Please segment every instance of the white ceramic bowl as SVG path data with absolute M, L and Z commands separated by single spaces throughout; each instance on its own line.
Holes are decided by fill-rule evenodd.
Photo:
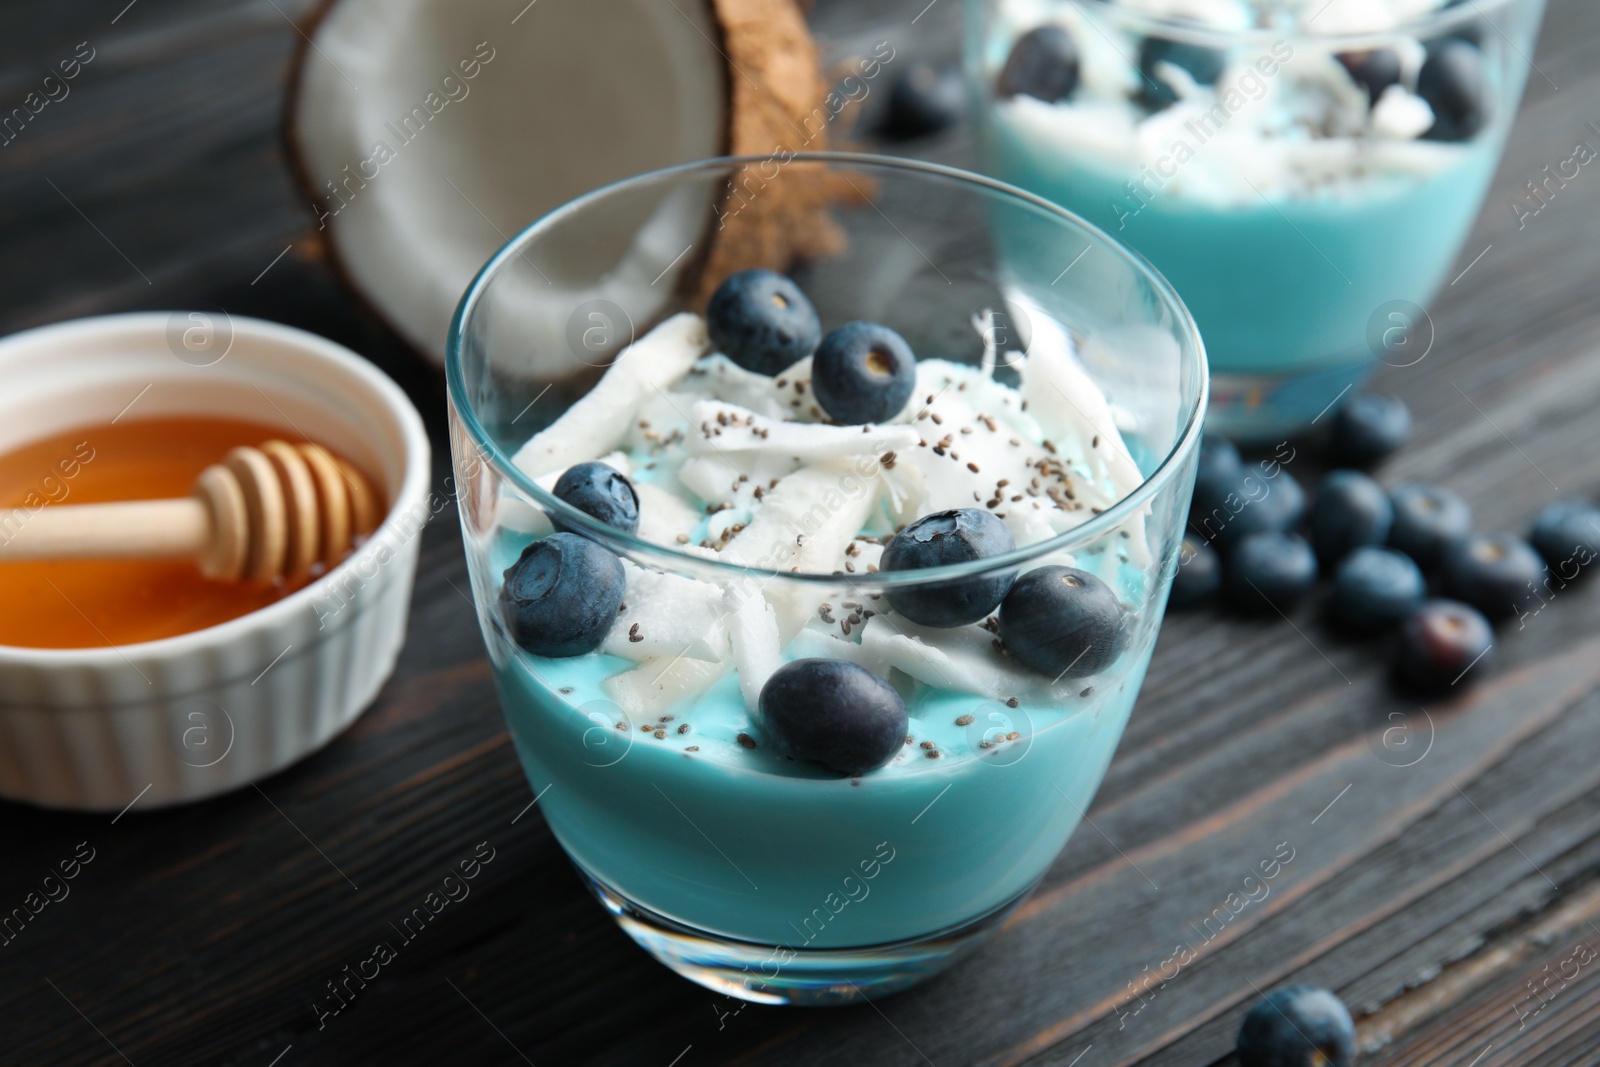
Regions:
M 18 333 L 0 342 L 0 453 L 72 427 L 157 415 L 206 414 L 257 420 L 330 446 L 377 478 L 388 510 L 383 525 L 350 559 L 306 587 L 269 606 L 217 626 L 157 641 L 115 647 L 57 650 L 0 646 L 0 796 L 52 807 L 117 811 L 137 799 L 140 809 L 208 797 L 271 775 L 325 744 L 360 715 L 392 671 L 403 638 L 421 531 L 434 509 L 428 486 L 431 450 L 420 417 L 403 392 L 369 362 L 327 339 L 267 321 L 202 313 L 143 313 L 77 320 Z

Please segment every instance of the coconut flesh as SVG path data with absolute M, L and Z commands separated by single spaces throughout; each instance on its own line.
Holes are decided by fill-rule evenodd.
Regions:
M 398 333 L 429 358 L 442 364 L 449 323 L 462 293 L 483 264 L 510 238 L 555 208 L 595 188 L 659 167 L 725 153 L 770 155 L 777 147 L 825 148 L 825 133 L 791 146 L 826 94 L 815 48 L 794 0 L 548 0 L 524 6 L 525 0 L 332 0 L 302 53 L 290 126 L 291 149 L 330 245 L 349 282 Z M 526 337 L 561 337 L 576 306 L 598 298 L 625 308 L 641 327 L 659 317 L 672 298 L 695 292 L 690 273 L 715 264 L 718 277 L 742 265 L 783 267 L 834 239 L 825 223 L 795 226 L 797 205 L 775 196 L 711 243 L 714 199 L 684 189 L 635 222 L 631 242 L 610 262 L 590 266 L 580 293 L 535 269 L 507 271 L 497 283 L 498 326 Z M 529 355 L 534 374 L 565 371 Z M 695 242 L 719 245 L 682 255 Z

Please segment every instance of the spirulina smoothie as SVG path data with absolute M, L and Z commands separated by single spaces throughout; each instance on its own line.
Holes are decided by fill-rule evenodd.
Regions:
M 495 678 L 516 747 L 550 828 L 583 871 L 604 889 L 671 922 L 730 939 L 802 950 L 885 945 L 941 933 L 1013 904 L 1041 877 L 1079 821 L 1106 770 L 1146 668 L 1165 593 L 1161 564 L 1174 546 L 1150 542 L 1141 510 L 1086 550 L 1049 553 L 917 596 L 877 584 L 886 574 L 1045 543 L 1121 501 L 1157 462 L 1082 369 L 1069 332 L 1039 314 L 1027 357 L 999 358 L 975 336 L 972 364 L 913 358 L 892 330 L 854 323 L 764 361 L 739 335 L 719 340 L 717 298 L 706 318 L 686 313 L 667 319 L 621 354 L 590 393 L 522 447 L 514 461 L 539 485 L 590 516 L 675 552 L 676 566 L 612 557 L 600 525 L 586 527 L 502 495 L 479 603 L 500 605 L 483 620 Z M 545 550 L 554 544 L 588 568 L 565 615 L 540 614 L 573 576 Z M 561 627 L 602 601 L 615 617 L 590 626 L 581 652 Z M 770 278 L 762 303 L 784 310 L 805 297 Z M 944 551 L 932 565 L 903 559 Z
M 1197 319 L 1214 375 L 1209 426 L 1235 436 L 1272 439 L 1306 425 L 1386 355 L 1389 326 L 1417 327 L 1422 306 L 1443 286 L 1486 192 L 1527 71 L 1497 30 L 1473 23 L 1421 39 L 1408 28 L 1448 5 L 1446 0 L 1004 0 L 970 6 L 968 69 L 978 93 L 981 147 L 987 170 L 1076 211 L 1143 253 L 1173 284 Z M 1501 12 L 1517 3 L 1484 5 Z

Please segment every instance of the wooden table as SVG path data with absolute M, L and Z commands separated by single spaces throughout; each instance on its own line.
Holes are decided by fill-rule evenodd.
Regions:
M 1092 812 L 1034 897 L 976 957 L 924 988 L 871 1005 L 823 1012 L 740 1006 L 675 977 L 642 954 L 587 895 L 545 827 L 507 740 L 474 621 L 453 507 L 427 531 L 402 663 L 372 709 L 328 749 L 255 788 L 179 810 L 84 816 L 0 804 L 0 908 L 13 908 L 82 843 L 94 856 L 61 899 L 0 948 L 0 1062 L 26 1064 L 628 1063 L 1189 1064 L 1228 1062 L 1235 1028 L 1259 990 L 1299 980 L 1335 988 L 1358 1012 L 1369 1064 L 1593 1064 L 1600 1060 L 1600 967 L 1577 948 L 1600 946 L 1600 588 L 1566 590 L 1502 640 L 1498 668 L 1477 690 L 1426 708 L 1391 695 L 1379 648 L 1336 638 L 1308 605 L 1289 624 L 1198 613 L 1168 619 L 1138 707 Z M 88 5 L 10 4 L 0 15 L 0 104 L 10 107 L 85 39 L 95 55 L 71 89 L 0 152 L 0 325 L 9 330 L 102 311 L 213 306 L 306 326 L 357 349 L 398 379 L 431 422 L 437 492 L 446 474 L 442 381 L 337 286 L 286 169 L 278 135 L 287 73 L 310 0 L 114 0 Z M 1600 175 L 1587 168 L 1521 229 L 1508 205 L 1516 189 L 1583 142 L 1600 147 L 1600 4 L 1552 0 L 1523 109 L 1483 215 L 1434 314 L 1436 348 L 1421 364 L 1380 377 L 1418 416 L 1416 442 L 1381 471 L 1384 482 L 1439 481 L 1464 494 L 1484 527 L 1521 529 L 1544 502 L 1600 483 Z M 495 852 L 468 899 L 452 907 L 322 1029 L 311 1004 L 481 841 Z M 960 3 L 858 4 L 835 0 L 814 13 L 818 31 L 839 54 L 888 38 L 902 55 L 953 55 Z M 1240 905 L 1241 879 L 1279 847 L 1293 854 L 1266 898 Z M 956 162 L 971 158 L 966 132 L 907 150 Z M 1168 962 L 1181 943 L 1197 954 L 1181 969 Z

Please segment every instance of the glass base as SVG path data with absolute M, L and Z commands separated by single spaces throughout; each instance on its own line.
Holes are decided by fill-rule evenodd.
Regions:
M 1280 374 L 1236 374 L 1213 368 L 1210 389 L 1210 401 L 1205 423 L 1205 431 L 1244 444 L 1272 444 L 1303 433 L 1353 395 L 1356 387 L 1370 375 L 1376 364 L 1369 360 Z
M 857 948 L 797 949 L 732 939 L 671 920 L 632 901 L 578 866 L 581 877 L 618 923 L 640 946 L 676 973 L 718 993 L 756 1003 L 807 1006 L 844 1005 L 900 991 L 940 973 L 978 945 L 1032 892 L 1032 886 L 1000 907 L 953 928 L 915 939 Z

